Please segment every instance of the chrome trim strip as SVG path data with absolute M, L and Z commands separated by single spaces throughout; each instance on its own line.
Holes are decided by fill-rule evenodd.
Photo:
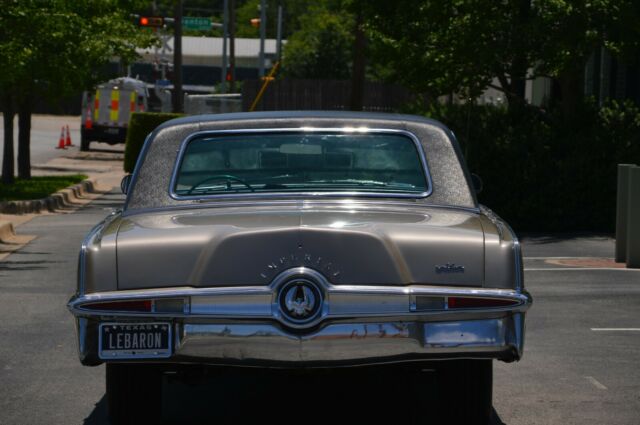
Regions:
M 86 254 L 87 246 L 86 241 L 91 233 L 86 236 L 82 243 L 78 258 L 77 286 L 77 294 L 82 297 L 85 293 L 86 269 Z
M 524 291 L 524 270 L 522 260 L 521 244 L 515 232 L 508 223 L 501 219 L 498 220 L 501 226 L 507 229 L 511 235 L 513 242 L 513 250 L 515 265 L 516 280 L 515 285 L 515 289 L 519 291 Z
M 406 130 L 382 128 L 371 128 L 361 127 L 357 128 L 347 127 L 331 127 L 327 128 L 315 127 L 299 127 L 295 128 L 267 128 L 245 129 L 211 130 L 201 131 L 193 133 L 182 141 L 170 180 L 169 195 L 172 199 L 181 201 L 186 200 L 209 200 L 244 198 L 257 198 L 261 199 L 276 198 L 322 197 L 358 197 L 424 199 L 433 193 L 433 181 L 429 170 L 423 145 L 414 134 Z M 427 181 L 428 187 L 426 192 L 414 194 L 386 192 L 330 191 L 275 192 L 244 193 L 226 194 L 217 194 L 198 196 L 182 196 L 175 193 L 177 177 L 187 146 L 192 140 L 204 136 L 218 136 L 228 134 L 296 133 L 304 133 L 307 132 L 323 132 L 344 134 L 357 133 L 399 134 L 409 137 L 413 142 L 418 152 Z
M 524 291 L 524 283 L 523 276 L 524 270 L 522 262 L 521 245 L 518 238 L 513 233 L 514 241 L 514 246 L 513 246 L 515 261 L 516 276 L 516 280 L 515 289 L 519 291 Z
M 426 204 L 408 203 L 409 199 L 392 201 L 390 200 L 371 200 L 347 198 L 338 200 L 334 198 L 321 200 L 317 199 L 310 200 L 306 199 L 269 199 L 258 203 L 247 200 L 231 200 L 225 201 L 203 200 L 202 202 L 177 205 L 171 205 L 160 207 L 129 210 L 123 211 L 122 217 L 136 216 L 144 214 L 170 212 L 178 210 L 191 209 L 214 208 L 245 207 L 260 205 L 261 206 L 291 206 L 298 205 L 302 202 L 305 205 L 310 202 L 319 203 L 350 203 L 358 207 L 382 207 L 387 206 L 424 209 L 429 208 L 453 210 L 476 214 L 481 214 L 480 208 L 474 208 L 433 204 Z
M 303 268 L 297 268 L 269 286 L 259 287 L 190 288 L 186 287 L 169 288 L 160 290 L 133 290 L 96 293 L 72 298 L 68 304 L 69 309 L 76 317 L 157 317 L 227 319 L 256 319 L 275 320 L 291 328 L 309 328 L 327 320 L 357 318 L 386 317 L 402 317 L 408 320 L 423 320 L 433 316 L 452 317 L 463 317 L 487 314 L 522 312 L 526 311 L 531 303 L 531 298 L 528 293 L 514 290 L 500 289 L 469 288 L 414 285 L 407 287 L 389 287 L 345 285 L 336 286 L 320 280 L 326 295 L 322 312 L 316 320 L 299 327 L 280 316 L 276 300 L 279 286 L 296 273 L 309 273 Z M 156 298 L 184 298 L 191 305 L 181 313 L 103 311 L 84 309 L 83 304 L 112 301 L 123 301 Z M 416 311 L 411 308 L 417 296 L 428 296 L 445 297 L 455 296 L 480 297 L 514 301 L 516 305 L 490 308 Z

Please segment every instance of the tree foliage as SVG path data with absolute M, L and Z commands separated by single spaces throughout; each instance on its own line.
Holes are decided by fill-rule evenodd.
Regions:
M 0 96 L 3 114 L 12 116 L 19 110 L 22 118 L 30 122 L 31 105 L 35 96 L 55 98 L 89 87 L 100 80 L 99 68 L 114 57 L 128 62 L 136 56 L 135 47 L 148 47 L 156 40 L 153 35 L 136 27 L 130 14 L 146 3 L 142 1 L 112 0 L 6 0 L 0 10 Z M 25 169 L 25 178 L 29 175 L 28 150 L 30 124 L 21 129 L 20 145 L 26 153 L 26 162 L 19 159 L 19 166 Z M 5 161 L 7 168 L 3 167 L 3 182 L 11 181 L 13 177 L 8 175 L 12 169 L 8 164 L 14 160 L 7 157 L 7 143 L 13 143 L 5 131 Z
M 312 7 L 299 18 L 300 29 L 289 38 L 284 50 L 284 75 L 294 78 L 343 79 L 349 78 L 354 36 L 352 31 L 354 24 L 352 15 L 335 11 L 324 5 L 319 4 Z
M 21 92 L 35 88 L 53 97 L 75 92 L 80 88 L 89 87 L 101 78 L 98 72 L 101 66 L 116 57 L 128 62 L 136 56 L 135 47 L 152 45 L 154 39 L 153 35 L 136 27 L 130 15 L 135 10 L 136 2 L 112 0 L 13 0 L 5 2 L 0 10 L 0 65 L 4 71 L 0 77 L 4 87 L 19 87 L 21 91 L 15 90 L 17 98 L 22 97 Z M 143 2 L 137 1 L 138 6 Z
M 538 76 L 567 77 L 579 81 L 586 62 L 596 48 L 603 46 L 620 55 L 638 48 L 640 40 L 640 5 L 634 0 L 452 0 L 398 0 L 394 2 L 375 0 L 367 2 L 367 19 L 370 37 L 376 42 L 376 61 L 394 64 L 391 78 L 419 91 L 439 95 L 455 92 L 476 95 L 489 85 L 494 77 L 498 78 L 500 88 L 511 102 L 524 99 L 524 81 Z

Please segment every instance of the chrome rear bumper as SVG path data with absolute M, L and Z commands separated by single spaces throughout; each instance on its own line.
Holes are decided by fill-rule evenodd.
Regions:
M 243 324 L 210 324 L 206 325 L 188 324 L 181 326 L 180 340 L 176 342 L 175 357 L 202 361 L 235 362 L 319 364 L 366 364 L 396 361 L 462 357 L 501 358 L 509 361 L 519 359 L 523 348 L 523 321 L 520 313 L 503 318 L 452 322 L 427 322 L 342 323 L 328 325 L 312 334 L 296 335 L 268 324 L 247 325 Z
M 524 291 L 495 289 L 419 286 L 401 288 L 391 287 L 329 287 L 323 312 L 316 321 L 305 327 L 291 326 L 279 313 L 274 288 L 174 288 L 157 291 L 118 291 L 74 296 L 67 306 L 76 318 L 80 358 L 83 364 L 94 365 L 104 362 L 98 356 L 99 326 L 105 323 L 125 323 L 138 324 L 152 322 L 168 323 L 172 328 L 171 357 L 159 359 L 137 359 L 132 361 L 186 362 L 191 363 L 261 365 L 270 366 L 329 366 L 341 364 L 366 364 L 447 358 L 493 358 L 511 362 L 521 358 L 524 346 L 525 314 L 531 303 L 531 297 Z M 88 308 L 94 303 L 150 299 L 154 299 L 152 312 L 93 311 Z M 511 304 L 500 307 L 451 310 L 446 299 L 460 296 L 508 300 Z M 172 311 L 162 310 L 165 300 L 177 300 L 184 302 Z M 446 301 L 437 308 L 429 303 L 433 299 Z
M 469 358 L 494 358 L 509 362 L 521 359 L 524 346 L 524 313 L 514 313 L 492 318 L 454 321 L 386 321 L 328 323 L 312 332 L 302 334 L 286 329 L 275 323 L 200 323 L 178 319 L 173 320 L 173 353 L 171 357 L 157 360 L 164 362 L 250 365 L 255 366 L 321 366 L 387 363 L 436 359 Z M 99 324 L 103 323 L 129 321 L 133 323 L 145 322 L 139 319 L 129 318 L 77 318 L 80 361 L 87 365 L 96 365 L 103 362 L 98 355 Z M 135 361 L 155 361 L 154 358 Z

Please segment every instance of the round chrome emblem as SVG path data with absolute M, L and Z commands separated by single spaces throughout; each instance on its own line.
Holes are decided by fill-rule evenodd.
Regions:
M 281 312 L 286 319 L 297 324 L 303 324 L 311 321 L 317 317 L 321 310 L 322 302 L 322 294 L 317 284 L 310 280 L 303 278 L 294 278 L 282 286 L 279 296 L 279 304 Z

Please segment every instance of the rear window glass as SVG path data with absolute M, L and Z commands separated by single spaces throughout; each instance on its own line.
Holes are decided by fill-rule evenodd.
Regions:
M 266 192 L 366 192 L 413 194 L 425 194 L 429 189 L 422 159 L 414 140 L 406 135 L 386 133 L 271 133 L 204 136 L 190 141 L 184 151 L 175 177 L 173 191 L 178 196 L 198 196 L 221 194 Z

